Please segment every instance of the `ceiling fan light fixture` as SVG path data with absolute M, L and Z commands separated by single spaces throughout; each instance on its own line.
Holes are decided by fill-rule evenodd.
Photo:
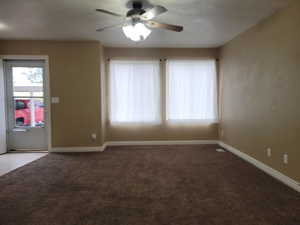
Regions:
M 150 35 L 151 31 L 151 30 L 147 28 L 144 24 L 139 22 L 140 23 L 133 24 L 135 25 L 130 24 L 124 25 L 122 28 L 124 33 L 127 38 L 131 39 L 131 40 L 136 42 L 145 40 Z

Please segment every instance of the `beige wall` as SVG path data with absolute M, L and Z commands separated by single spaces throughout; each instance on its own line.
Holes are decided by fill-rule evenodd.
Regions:
M 101 101 L 101 139 L 103 144 L 106 140 L 106 123 L 107 119 L 106 108 L 107 103 L 106 92 L 106 82 L 105 65 L 104 47 L 101 45 L 100 45 L 100 66 L 101 74 L 100 79 L 101 87 L 100 85 Z
M 106 47 L 105 49 L 104 47 L 105 56 L 106 58 L 121 57 L 129 58 L 127 57 L 134 58 L 146 57 L 149 58 L 168 58 L 172 57 L 181 58 L 189 58 L 200 57 L 217 58 L 220 51 L 216 48 L 162 48 L 112 48 Z
M 299 103 L 300 97 L 300 15 L 300 1 L 269 18 L 227 44 L 222 48 L 220 69 L 221 79 L 222 121 L 221 125 L 224 133 L 222 140 L 226 143 L 235 147 L 291 177 L 300 181 L 300 166 L 299 162 L 300 156 L 299 142 L 300 138 L 300 107 Z M 283 164 L 283 153 L 289 153 L 289 165 Z M 272 147 L 272 157 L 268 158 L 266 152 L 267 147 Z
M 216 139 L 218 136 L 218 125 L 204 126 L 168 126 L 164 124 L 158 126 L 146 127 L 131 127 L 133 128 L 110 127 L 108 122 L 107 107 L 107 90 L 106 85 L 100 86 L 101 80 L 105 84 L 106 78 L 104 68 L 105 68 L 106 58 L 117 57 L 148 57 L 157 58 L 180 57 L 178 58 L 205 57 L 216 58 L 218 54 L 218 49 L 131 49 L 105 48 L 105 56 L 103 46 L 98 42 L 88 41 L 84 42 L 66 41 L 30 41 L 0 40 L 0 55 L 49 55 L 50 83 L 50 88 L 51 96 L 55 96 L 60 97 L 60 104 L 51 104 L 52 136 L 52 143 L 53 147 L 87 146 L 99 146 L 105 141 L 153 140 L 171 140 Z M 92 132 L 97 134 L 97 140 L 93 141 L 91 137 Z M 103 102 L 102 108 L 101 101 Z
M 50 87 L 51 96 L 55 96 L 60 97 L 60 104 L 51 104 L 52 128 L 52 145 L 60 147 L 69 146 L 98 146 L 102 144 L 101 131 L 100 106 L 100 72 L 101 46 L 99 42 L 68 42 L 46 41 L 0 41 L 0 55 L 49 55 Z M 91 133 L 97 133 L 97 140 L 93 141 L 91 138 Z
M 169 125 L 163 122 L 161 125 L 142 127 L 138 126 L 126 127 L 116 127 L 110 126 L 108 113 L 106 109 L 106 141 L 131 141 L 154 140 L 214 140 L 218 139 L 218 124 L 208 125 Z M 104 48 L 104 54 L 106 59 L 113 58 L 135 58 L 139 59 L 144 58 L 153 58 L 157 59 L 172 58 L 196 58 L 194 57 L 214 58 L 218 58 L 218 49 L 183 49 L 161 48 Z M 106 96 L 108 96 L 108 89 L 106 89 Z M 108 74 L 108 69 L 106 75 L 106 81 Z M 108 63 L 106 63 L 106 67 L 108 67 Z M 163 64 L 162 67 L 164 71 Z

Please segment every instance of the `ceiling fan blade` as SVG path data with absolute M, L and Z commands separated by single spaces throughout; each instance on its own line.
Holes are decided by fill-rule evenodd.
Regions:
M 107 26 L 102 28 L 96 29 L 97 32 L 101 32 L 107 29 L 108 29 L 121 26 L 124 24 L 114 24 L 116 25 Z
M 144 13 L 141 15 L 141 19 L 145 20 L 149 20 L 152 19 L 157 16 L 165 12 L 167 12 L 167 9 L 166 8 L 162 6 L 157 5 L 152 8 L 148 10 Z
M 159 23 L 155 21 L 147 21 L 146 23 L 149 27 L 154 28 L 160 28 L 169 30 L 179 32 L 183 31 L 183 27 L 181 26 L 173 25 L 169 24 Z
M 104 13 L 115 16 L 120 17 L 124 17 L 122 15 L 109 11 L 102 9 L 96 9 L 96 11 Z

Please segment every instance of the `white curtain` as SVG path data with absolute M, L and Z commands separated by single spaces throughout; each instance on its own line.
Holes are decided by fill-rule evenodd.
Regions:
M 202 122 L 217 122 L 218 118 L 217 101 L 217 85 L 216 64 L 215 60 L 206 59 L 202 60 L 167 60 L 167 120 L 180 122 L 189 120 L 193 122 L 197 121 Z
M 160 76 L 159 61 L 134 61 L 112 60 L 110 62 L 110 80 L 109 78 L 110 86 L 110 120 L 112 124 L 121 123 L 160 123 Z

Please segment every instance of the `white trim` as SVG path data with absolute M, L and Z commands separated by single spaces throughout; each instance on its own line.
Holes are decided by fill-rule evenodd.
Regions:
M 50 151 L 52 147 L 52 138 L 51 133 L 52 135 L 51 126 L 52 122 L 51 121 L 51 104 L 50 97 L 51 99 L 50 90 L 50 76 L 49 63 L 49 59 L 48 55 L 0 55 L 0 59 L 5 60 L 44 60 L 44 69 L 45 75 L 44 73 L 45 83 L 45 90 L 44 88 L 45 95 L 44 97 L 46 105 L 47 112 L 46 113 L 46 130 L 48 151 Z
M 44 66 L 45 76 L 46 90 L 46 94 L 45 98 L 47 109 L 46 115 L 47 123 L 47 131 L 46 129 L 47 135 L 48 150 L 49 152 L 52 147 L 52 138 L 51 133 L 52 135 L 52 130 L 51 123 L 52 125 L 51 118 L 51 99 L 50 80 L 50 75 L 49 62 L 49 58 L 47 55 L 44 60 L 45 60 Z
M 47 60 L 48 58 L 48 56 L 46 55 L 0 55 L 1 60 L 2 59 L 11 60 Z
M 51 153 L 53 153 L 58 152 L 56 153 L 63 152 L 67 153 L 80 152 L 100 152 L 104 151 L 105 147 L 104 144 L 103 146 L 89 147 L 52 147 L 51 151 L 49 152 Z
M 0 140 L 0 154 L 3 154 L 7 152 L 7 139 L 6 114 L 6 102 L 5 83 L 4 74 L 3 67 L 4 69 L 3 62 L 3 61 L 0 57 L 0 88 L 1 86 L 0 93 L 0 131 L 1 135 Z
M 220 141 L 219 144 L 221 146 L 230 152 L 241 158 L 250 163 L 256 167 L 263 171 L 269 175 L 280 181 L 293 189 L 299 192 L 300 192 L 300 183 L 294 180 L 278 171 L 263 163 L 259 161 L 245 153 L 244 153 L 237 149 L 229 145 L 224 143 L 225 142 Z
M 207 144 L 218 144 L 218 141 L 216 140 L 175 140 L 173 141 L 110 141 L 105 143 L 105 146 L 121 146 L 140 145 L 183 145 L 187 144 L 188 145 Z

